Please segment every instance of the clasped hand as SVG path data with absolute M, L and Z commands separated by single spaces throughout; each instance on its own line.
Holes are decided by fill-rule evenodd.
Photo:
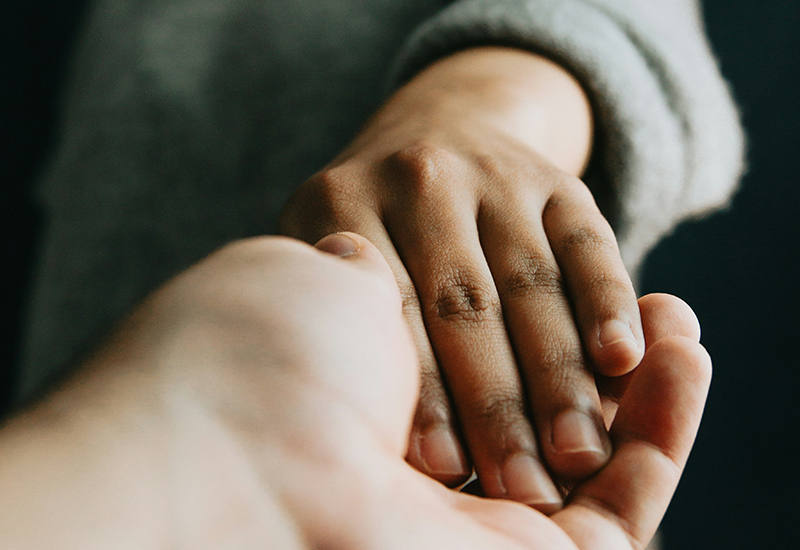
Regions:
M 698 427 L 710 378 L 710 361 L 698 342 L 699 326 L 690 308 L 672 296 L 650 295 L 639 300 L 648 352 L 619 393 L 619 408 L 608 433 L 615 451 L 603 470 L 573 487 L 565 506 L 548 517 L 526 505 L 455 492 L 413 468 L 404 459 L 418 394 L 419 370 L 394 277 L 379 251 L 359 235 L 329 235 L 314 248 L 291 239 L 263 238 L 234 243 L 174 279 L 140 305 L 65 385 L 10 421 L 0 433 L 0 548 L 218 548 L 485 549 L 642 549 L 657 528 L 677 484 Z
M 591 112 L 580 86 L 560 67 L 533 54 L 501 48 L 481 48 L 456 54 L 429 67 L 399 91 L 376 114 L 348 148 L 297 192 L 281 217 L 283 233 L 312 243 L 332 232 L 352 231 L 368 237 L 388 260 L 401 291 L 405 316 L 410 326 L 421 365 L 421 394 L 410 440 L 408 461 L 421 471 L 451 486 L 463 482 L 474 467 L 486 496 L 521 501 L 548 513 L 561 508 L 563 488 L 598 471 L 612 455 L 595 374 L 618 377 L 637 367 L 645 348 L 637 300 L 613 233 L 586 186 L 577 177 L 587 161 L 591 139 Z

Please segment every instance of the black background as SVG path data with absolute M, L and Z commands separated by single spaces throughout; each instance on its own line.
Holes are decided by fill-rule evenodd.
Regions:
M 800 361 L 800 177 L 800 3 L 795 0 L 709 0 L 705 2 L 709 35 L 742 109 L 750 144 L 749 159 L 750 169 L 730 211 L 682 227 L 650 256 L 645 270 L 644 291 L 667 291 L 682 297 L 693 306 L 703 325 L 703 342 L 714 360 L 714 381 L 700 434 L 680 487 L 663 526 L 668 549 L 799 549 L 800 545 Z
M 671 292 L 684 298 L 695 308 L 703 326 L 703 342 L 714 358 L 715 374 L 707 411 L 693 455 L 662 529 L 669 549 L 800 548 L 800 361 L 796 352 L 800 343 L 800 259 L 800 160 L 800 96 L 800 3 L 795 0 L 706 0 L 705 5 L 709 35 L 741 108 L 749 137 L 749 171 L 731 209 L 699 222 L 686 223 L 652 253 L 645 268 L 643 290 Z M 73 0 L 36 0 L 16 3 L 0 0 L 0 31 L 4 52 L 0 59 L 0 129 L 0 316 L 0 404 L 8 399 L 19 348 L 21 316 L 28 293 L 36 246 L 43 220 L 29 193 L 54 143 L 58 93 L 86 3 Z

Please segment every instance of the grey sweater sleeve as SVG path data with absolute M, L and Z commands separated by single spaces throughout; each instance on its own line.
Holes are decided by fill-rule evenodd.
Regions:
M 464 0 L 453 4 L 416 30 L 400 53 L 394 71 L 395 83 L 401 82 L 433 60 L 455 50 L 482 44 L 502 44 L 530 49 L 549 56 L 570 70 L 582 83 L 592 99 L 595 118 L 596 144 L 587 181 L 616 231 L 627 267 L 634 273 L 648 250 L 682 219 L 703 214 L 727 203 L 743 170 L 744 140 L 737 112 L 705 37 L 699 4 L 692 0 Z
M 442 0 L 341 0 L 325 2 L 242 0 L 96 0 L 73 65 L 71 82 L 65 98 L 60 143 L 41 182 L 40 194 L 49 218 L 30 310 L 19 390 L 23 398 L 81 354 L 141 298 L 170 276 L 232 239 L 269 232 L 285 200 L 297 186 L 341 150 L 382 99 L 379 83 L 394 60 L 394 83 L 400 83 L 429 62 L 456 49 L 488 42 L 532 48 L 554 57 L 580 78 L 593 98 L 598 126 L 593 190 L 616 227 L 628 265 L 634 269 L 646 250 L 681 217 L 724 203 L 741 168 L 742 140 L 734 108 L 704 40 L 696 5 L 685 0 L 461 0 L 441 10 Z

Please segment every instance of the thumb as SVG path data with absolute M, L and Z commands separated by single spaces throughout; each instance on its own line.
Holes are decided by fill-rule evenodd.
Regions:
M 552 517 L 571 535 L 580 548 L 593 549 L 643 547 L 655 532 L 674 492 L 696 435 L 711 377 L 711 362 L 703 347 L 692 338 L 684 336 L 665 336 L 650 346 L 625 393 L 610 432 L 615 445 L 615 452 L 611 460 L 599 474 L 580 485 L 570 495 L 570 504 Z
M 324 348 L 330 353 L 318 360 L 318 368 L 330 367 L 340 359 L 347 359 L 335 368 L 323 369 L 332 376 L 331 385 L 341 384 L 342 395 L 347 395 L 376 421 L 376 428 L 390 444 L 393 454 L 404 457 L 419 386 L 419 369 L 416 351 L 402 312 L 402 300 L 393 272 L 381 253 L 368 239 L 355 233 L 343 232 L 328 235 L 315 244 L 317 250 L 337 256 L 342 260 L 340 265 L 328 267 L 327 280 L 343 277 L 346 285 L 337 293 L 340 299 L 346 296 L 347 307 L 337 310 L 334 322 L 318 335 L 318 339 L 336 340 Z
M 351 232 L 341 232 L 328 235 L 319 240 L 314 246 L 317 250 L 338 256 L 361 269 L 373 272 L 396 288 L 395 279 L 390 267 L 379 250 L 366 238 Z

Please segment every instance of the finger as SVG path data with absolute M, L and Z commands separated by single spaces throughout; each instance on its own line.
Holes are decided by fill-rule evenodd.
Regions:
M 352 265 L 375 274 L 386 283 L 389 288 L 393 289 L 399 301 L 400 297 L 394 275 L 389 265 L 383 255 L 367 238 L 352 232 L 339 232 L 324 237 L 314 245 L 318 250 L 338 256 Z
M 698 428 L 711 376 L 711 362 L 704 349 L 694 339 L 680 336 L 664 336 L 651 345 L 625 394 L 610 433 L 615 445 L 615 453 L 608 465 L 597 475 L 574 489 L 567 507 L 553 516 L 554 520 L 571 535 L 581 548 L 618 548 L 617 542 L 641 549 L 654 534 L 678 483 Z
M 580 338 L 562 282 L 559 266 L 551 251 L 540 220 L 541 207 L 533 203 L 510 213 L 507 204 L 498 207 L 488 204 L 482 209 L 479 219 L 481 241 L 500 295 L 508 328 L 527 388 L 533 418 L 543 453 L 551 470 L 562 480 L 577 480 L 592 474 L 604 465 L 610 456 L 610 445 L 604 425 L 600 401 L 593 375 L 585 359 Z
M 458 432 L 450 399 L 445 390 L 439 371 L 421 316 L 419 305 L 413 285 L 392 244 L 384 231 L 375 228 L 369 231 L 380 236 L 375 237 L 392 261 L 395 267 L 391 270 L 376 247 L 371 247 L 366 239 L 352 233 L 341 233 L 336 235 L 359 239 L 364 243 L 357 254 L 350 253 L 351 246 L 340 249 L 339 243 L 333 246 L 346 252 L 345 261 L 374 263 L 379 255 L 380 262 L 387 266 L 383 276 L 388 276 L 395 294 L 401 288 L 403 314 L 411 330 L 420 363 L 420 392 L 408 440 L 406 459 L 415 468 L 446 485 L 455 486 L 464 482 L 472 470 Z M 366 257 L 361 257 L 361 253 L 367 253 Z
M 439 189 L 423 188 L 409 202 L 413 207 L 394 211 L 391 218 L 387 217 L 387 226 L 416 285 L 427 330 L 457 411 L 460 423 L 481 484 L 486 494 L 494 498 L 508 498 L 550 511 L 560 506 L 560 496 L 539 458 L 534 432 L 527 418 L 521 380 L 507 335 L 498 296 L 478 238 L 475 222 L 475 206 L 447 194 L 453 182 L 447 181 Z M 436 185 L 435 178 L 416 174 L 411 178 L 414 185 Z M 452 201 L 445 210 L 441 208 L 442 201 Z M 425 200 L 435 195 L 436 201 Z
M 596 371 L 605 375 L 618 376 L 629 372 L 639 364 L 644 352 L 644 342 L 638 306 L 633 285 L 622 261 L 613 231 L 596 206 L 590 192 L 579 179 L 566 178 L 564 189 L 551 197 L 543 212 L 543 223 L 555 256 L 561 268 L 585 348 Z
M 638 300 L 642 318 L 645 340 L 648 346 L 667 336 L 683 336 L 699 342 L 701 333 L 700 324 L 694 312 L 689 305 L 679 298 L 668 294 L 655 293 L 644 296 Z
M 451 400 L 442 381 L 435 359 L 432 357 L 421 370 L 420 396 L 414 418 L 406 460 L 415 468 L 449 487 L 455 487 L 463 483 L 469 476 L 472 470 L 461 432 L 458 428 L 452 408 Z
M 381 210 L 378 204 L 360 196 L 354 196 L 351 190 L 355 179 L 367 177 L 363 174 L 334 169 L 321 172 L 304 185 L 282 216 L 282 230 L 308 241 L 316 240 L 329 233 L 337 231 L 352 231 L 366 237 L 380 250 L 393 272 L 402 297 L 404 315 L 408 323 L 417 351 L 420 368 L 420 395 L 409 439 L 407 460 L 416 468 L 441 482 L 451 486 L 458 485 L 467 479 L 472 469 L 457 429 L 452 405 L 440 376 L 439 369 L 423 321 L 415 288 L 382 223 L 375 213 Z
M 696 316 L 690 307 L 680 299 L 674 296 L 666 294 L 655 293 L 644 296 L 638 300 L 642 321 L 644 337 L 648 346 L 667 336 L 685 336 L 699 343 L 700 335 L 700 326 Z M 635 371 L 619 377 L 609 377 L 601 375 L 596 375 L 597 386 L 603 396 L 609 398 L 608 402 L 604 402 L 604 415 L 609 426 L 616 412 L 617 404 L 624 394 L 626 389 L 633 377 Z
M 407 461 L 420 471 L 449 486 L 459 485 L 469 477 L 472 467 L 463 446 L 450 399 L 445 388 L 425 327 L 413 283 L 387 236 L 382 236 L 383 246 L 395 265 L 392 283 L 396 280 L 401 289 L 403 313 L 410 327 L 418 352 L 420 363 L 420 393 L 408 442 Z M 349 261 L 354 256 L 346 256 Z

